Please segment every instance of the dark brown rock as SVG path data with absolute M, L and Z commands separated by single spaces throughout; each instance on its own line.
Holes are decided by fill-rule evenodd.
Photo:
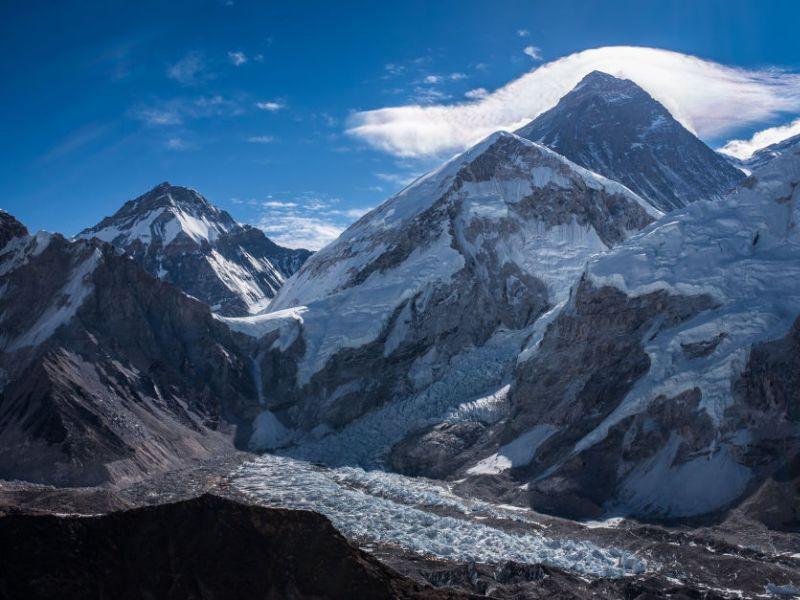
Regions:
M 274 509 L 245 505 L 210 494 L 191 500 L 91 517 L 18 514 L 0 516 L 0 547 L 8 549 L 0 563 L 0 599 L 96 598 L 197 600 L 322 598 L 362 599 L 415 598 L 466 598 L 467 594 L 433 590 L 404 578 L 348 543 L 323 516 L 311 512 Z

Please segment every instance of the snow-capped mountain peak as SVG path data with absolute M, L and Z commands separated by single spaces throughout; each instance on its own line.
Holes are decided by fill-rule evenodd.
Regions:
M 155 242 L 166 247 L 181 234 L 197 244 L 214 242 L 221 235 L 234 229 L 237 225 L 230 215 L 211 204 L 195 190 L 179 186 L 174 186 L 166 182 L 155 187 L 147 193 L 133 200 L 126 202 L 121 209 L 112 216 L 104 219 L 99 224 L 80 233 L 78 238 L 87 238 L 94 237 L 116 245 L 126 247 L 136 242 L 147 246 Z
M 469 396 L 497 385 L 542 315 L 568 298 L 569 290 L 590 256 L 608 250 L 661 215 L 624 186 L 577 166 L 547 148 L 510 133 L 496 133 L 416 181 L 359 220 L 331 244 L 316 253 L 280 291 L 267 314 L 228 321 L 232 326 L 261 340 L 265 406 L 277 414 L 263 419 L 269 425 L 252 442 L 259 447 L 274 447 L 313 429 L 317 432 L 353 425 L 335 441 L 321 439 L 319 450 L 330 458 L 338 452 L 360 453 L 358 460 L 373 460 L 377 449 L 402 438 L 420 420 L 439 418 Z M 383 406 L 400 414 L 386 418 L 390 432 L 365 414 Z M 351 434 L 361 439 L 355 446 L 346 441 Z M 337 451 L 329 445 L 344 442 Z
M 679 208 L 697 200 L 721 197 L 741 181 L 745 176 L 680 124 L 665 107 L 634 82 L 597 71 L 588 75 L 554 107 L 517 131 L 518 135 L 545 145 L 578 164 L 622 183 L 663 211 Z
M 165 182 L 139 197 L 125 203 L 116 213 L 77 235 L 79 239 L 96 238 L 111 243 L 137 260 L 152 274 L 177 285 L 190 295 L 207 303 L 215 310 L 227 315 L 250 314 L 265 309 L 283 282 L 297 270 L 310 253 L 301 249 L 295 250 L 281 247 L 270 240 L 258 229 L 237 223 L 229 214 L 210 203 L 197 191 Z

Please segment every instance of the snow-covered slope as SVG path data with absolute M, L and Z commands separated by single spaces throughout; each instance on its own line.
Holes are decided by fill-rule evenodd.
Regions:
M 393 443 L 412 427 L 428 425 L 465 400 L 496 385 L 539 317 L 566 300 L 588 257 L 614 246 L 658 216 L 658 212 L 626 188 L 575 165 L 548 149 L 508 133 L 497 133 L 417 181 L 351 226 L 339 239 L 314 255 L 280 291 L 270 307 L 278 313 L 228 320 L 231 326 L 260 338 L 265 401 L 287 427 L 324 436 L 337 429 L 345 451 L 371 453 L 376 445 Z M 396 407 L 430 392 L 456 372 L 458 363 L 469 364 L 486 349 L 477 367 L 414 409 L 406 403 L 405 416 L 395 416 L 395 438 L 362 433 L 357 444 L 351 444 L 346 429 L 379 407 Z M 330 457 L 332 440 L 327 437 L 319 449 Z
M 521 359 L 510 394 L 513 417 L 493 431 L 496 455 L 475 455 L 471 473 L 507 478 L 510 485 L 529 484 L 529 500 L 539 508 L 586 516 L 614 510 L 669 517 L 702 514 L 728 506 L 792 463 L 800 449 L 800 413 L 797 394 L 800 389 L 800 229 L 800 151 L 795 147 L 755 171 L 742 187 L 721 201 L 699 202 L 667 216 L 608 253 L 591 260 L 569 303 L 548 328 L 542 340 Z
M 221 313 L 230 315 L 251 314 L 264 310 L 283 282 L 297 270 L 310 253 L 304 250 L 292 250 L 275 245 L 260 230 L 236 223 L 228 213 L 214 206 L 194 190 L 163 183 L 146 194 L 128 202 L 116 213 L 77 235 L 79 239 L 97 238 L 113 244 L 133 257 L 152 274 L 179 287 L 189 294 L 205 302 Z
M 753 171 L 764 167 L 770 161 L 781 156 L 786 153 L 791 151 L 800 145 L 800 135 L 796 135 L 756 151 L 752 156 L 746 159 L 738 159 L 728 155 L 722 155 L 735 166 L 745 170 L 749 173 Z
M 576 163 L 622 183 L 663 211 L 679 208 L 699 199 L 720 198 L 744 179 L 744 175 L 682 126 L 664 107 L 633 82 L 596 71 L 589 74 L 553 108 L 519 130 L 518 135 L 546 145 Z

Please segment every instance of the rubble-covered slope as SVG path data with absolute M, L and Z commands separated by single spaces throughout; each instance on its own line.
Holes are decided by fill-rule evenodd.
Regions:
M 156 472 L 178 467 L 228 448 L 237 433 L 246 439 L 257 402 L 250 362 L 229 330 L 213 318 L 205 305 L 184 295 L 180 290 L 147 274 L 137 263 L 98 240 L 70 242 L 59 235 L 43 233 L 30 236 L 19 231 L 0 251 L 0 477 L 63 485 L 90 485 L 131 481 Z

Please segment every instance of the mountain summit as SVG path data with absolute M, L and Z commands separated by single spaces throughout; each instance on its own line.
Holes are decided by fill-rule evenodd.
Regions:
M 440 420 L 466 398 L 496 389 L 541 316 L 566 300 L 588 257 L 613 247 L 660 216 L 659 212 L 622 185 L 583 169 L 544 147 L 514 135 L 500 131 L 421 178 L 360 219 L 333 242 L 315 254 L 279 292 L 266 314 L 227 320 L 233 327 L 258 338 L 265 404 L 276 416 L 264 416 L 256 428 L 255 447 L 277 447 L 293 440 L 324 437 L 301 451 L 316 459 L 368 462 L 414 429 Z
M 580 165 L 622 183 L 663 211 L 679 208 L 697 200 L 721 197 L 744 179 L 744 174 L 721 157 L 674 119 L 667 109 L 634 82 L 597 71 L 590 73 L 554 107 L 517 131 L 520 136 L 545 145 Z
M 211 204 L 198 191 L 164 182 L 140 197 L 125 203 L 116 213 L 77 235 L 79 239 L 97 238 L 115 245 L 137 260 L 148 272 L 179 287 L 187 293 L 207 303 L 213 310 L 226 315 L 245 315 L 263 310 L 285 280 L 299 268 L 310 254 L 308 250 L 283 248 L 270 240 L 258 229 L 239 224 L 226 212 Z

